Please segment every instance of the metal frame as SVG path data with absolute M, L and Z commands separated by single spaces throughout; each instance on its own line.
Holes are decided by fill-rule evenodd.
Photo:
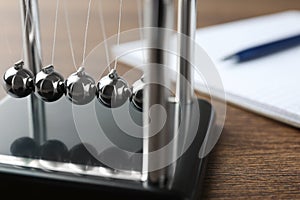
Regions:
M 168 156 L 174 156 L 177 152 L 177 147 L 174 147 L 173 155 L 168 154 L 168 152 L 164 152 L 154 158 L 148 156 L 149 152 L 153 152 L 168 142 L 168 138 L 172 138 L 173 134 L 166 128 L 163 129 L 153 137 L 150 137 L 161 119 L 162 113 L 158 111 L 151 113 L 151 122 L 148 126 L 149 113 L 151 106 L 158 104 L 165 108 L 168 114 L 167 102 L 170 96 L 168 92 L 163 86 L 168 85 L 170 80 L 168 80 L 162 65 L 166 64 L 164 49 L 166 49 L 170 37 L 166 32 L 160 29 L 174 29 L 174 0 L 145 0 L 144 19 L 145 23 L 145 27 L 154 27 L 159 29 L 150 29 L 146 34 L 146 39 L 159 49 L 152 49 L 148 50 L 148 63 L 155 63 L 144 70 L 145 76 L 145 84 L 147 85 L 144 90 L 144 137 L 144 141 L 143 172 L 145 172 L 145 178 L 149 184 L 165 186 L 172 182 L 172 177 L 175 166 L 171 166 L 155 171 L 148 171 L 154 162 L 160 162 Z M 178 101 L 176 103 L 181 105 L 181 112 L 177 108 L 174 114 L 177 115 L 172 119 L 168 118 L 165 127 L 170 127 L 170 124 L 175 123 L 173 132 L 177 130 L 179 119 L 179 115 L 190 117 L 189 107 L 192 102 L 193 94 L 193 72 L 191 64 L 188 62 L 192 61 L 194 48 L 193 41 L 195 36 L 196 26 L 196 0 L 179 0 L 178 11 L 178 30 L 179 34 L 178 41 L 178 53 L 179 57 L 178 62 L 177 97 Z M 161 84 L 148 84 L 155 82 Z
M 164 128 L 154 135 L 154 133 L 162 120 L 162 116 L 161 110 L 152 111 L 151 116 L 151 122 L 148 126 L 149 112 L 151 107 L 156 104 L 162 106 L 168 114 L 167 101 L 168 103 L 169 95 L 165 86 L 169 84 L 170 80 L 166 76 L 165 71 L 162 67 L 166 62 L 166 54 L 164 51 L 169 44 L 168 40 L 170 36 L 167 31 L 163 31 L 164 28 L 173 29 L 174 27 L 174 0 L 145 0 L 144 19 L 144 26 L 150 30 L 146 30 L 145 37 L 148 42 L 159 48 L 155 49 L 149 49 L 147 52 L 147 62 L 152 65 L 148 67 L 145 67 L 144 71 L 145 77 L 144 99 L 143 110 L 144 130 L 143 151 L 143 171 L 148 184 L 163 186 L 165 186 L 171 177 L 169 177 L 169 167 L 154 171 L 149 170 L 154 164 L 163 162 L 166 158 L 168 152 L 164 152 L 155 157 L 149 155 L 149 153 L 157 150 L 166 145 L 169 137 L 170 131 L 168 131 L 169 123 L 164 124 Z M 148 84 L 150 83 L 158 83 L 156 84 Z
M 179 35 L 178 38 L 178 55 L 181 55 L 178 59 L 178 70 L 177 85 L 176 89 L 177 95 L 181 104 L 185 105 L 186 104 L 190 104 L 192 101 L 194 91 L 193 82 L 193 69 L 190 63 L 193 61 L 194 51 L 194 44 L 196 27 L 197 13 L 197 0 L 178 0 L 178 27 L 177 27 Z
M 195 36 L 196 24 L 196 0 L 179 0 L 178 11 L 178 32 L 188 37 L 188 40 L 179 37 L 178 42 L 179 47 L 178 52 L 181 56 L 178 61 L 177 97 L 181 105 L 191 104 L 193 96 L 193 71 L 190 64 L 184 57 L 192 60 L 194 51 L 193 42 Z M 164 71 L 159 64 L 166 64 L 165 55 L 163 50 L 168 43 L 168 35 L 163 32 L 151 32 L 145 33 L 149 43 L 154 43 L 161 49 L 150 49 L 148 52 L 148 63 L 156 63 L 145 70 L 145 84 L 150 83 L 154 81 L 161 84 L 149 84 L 144 91 L 144 123 L 148 124 L 148 117 L 151 106 L 157 104 L 163 106 L 168 113 L 167 107 L 169 96 L 168 92 L 162 85 L 168 85 L 170 81 L 164 73 Z M 168 168 L 164 168 L 153 172 L 148 170 L 153 162 L 160 162 L 165 159 L 168 155 L 164 154 L 160 155 L 154 160 L 148 156 L 148 153 L 156 150 L 165 144 L 172 133 L 166 128 L 163 129 L 153 137 L 147 137 L 151 134 L 161 117 L 160 111 L 152 113 L 152 126 L 145 126 L 144 135 L 143 149 L 144 153 L 143 160 L 143 165 L 144 179 L 149 184 L 165 187 L 167 183 L 171 181 L 170 172 L 172 169 Z M 23 28 L 25 63 L 35 74 L 39 72 L 42 66 L 41 46 L 40 41 L 39 21 L 38 4 L 37 0 L 20 0 L 23 20 L 26 26 Z M 145 4 L 144 15 L 145 13 L 144 23 L 145 27 L 152 27 L 174 29 L 174 0 L 145 0 Z M 33 136 L 39 143 L 43 143 L 46 139 L 46 128 L 44 103 L 33 95 L 31 95 L 30 109 L 30 113 Z M 164 127 L 168 127 L 172 123 L 169 119 Z
M 22 23 L 24 26 L 22 29 L 23 33 L 24 53 L 24 58 L 25 66 L 29 67 L 29 68 L 35 75 L 41 70 L 42 66 L 42 57 L 40 37 L 39 21 L 38 2 L 37 0 L 20 0 L 21 8 Z M 47 137 L 46 129 L 45 110 L 44 106 L 44 102 L 39 99 L 33 94 L 30 97 L 31 101 L 29 101 L 29 109 L 30 113 L 29 116 L 30 132 L 32 136 L 39 144 L 43 144 Z

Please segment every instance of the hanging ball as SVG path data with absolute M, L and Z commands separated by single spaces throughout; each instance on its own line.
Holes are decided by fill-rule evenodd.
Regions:
M 69 155 L 68 149 L 65 144 L 58 140 L 47 140 L 40 148 L 40 159 L 52 161 L 62 162 L 66 162 L 68 159 L 68 153 Z
M 44 101 L 48 102 L 52 102 L 58 100 L 64 93 L 64 79 L 60 74 L 55 71 L 53 65 L 48 65 L 50 66 L 45 67 L 37 74 L 36 75 L 35 82 L 36 92 L 37 96 L 41 98 Z
M 98 90 L 98 94 L 97 96 L 99 101 L 106 106 L 110 108 L 115 108 L 120 106 L 124 104 L 128 99 L 131 95 L 131 91 L 129 87 L 127 82 L 121 77 L 119 77 L 115 69 L 113 69 L 108 75 L 104 77 L 99 81 L 97 86 Z
M 39 153 L 39 146 L 32 138 L 26 137 L 22 137 L 17 139 L 11 144 L 10 149 L 10 151 L 13 156 L 29 158 L 37 158 Z
M 34 89 L 33 78 L 33 74 L 28 70 L 23 68 L 24 64 L 23 60 L 18 62 L 15 65 L 7 70 L 3 76 L 4 80 L 4 87 L 7 93 L 12 96 L 18 98 L 20 98 L 28 96 Z
M 140 111 L 144 110 L 143 109 L 143 89 L 145 85 L 144 81 L 144 77 L 142 76 L 140 79 L 135 82 L 132 86 L 132 95 L 130 99 L 135 108 L 136 108 Z
M 75 104 L 80 105 L 82 105 L 87 104 L 93 100 L 96 94 L 97 89 L 95 83 L 95 82 L 92 77 L 85 73 L 84 68 L 85 67 L 80 67 L 77 72 L 74 73 L 67 78 L 65 82 L 66 91 L 66 95 L 69 100 Z

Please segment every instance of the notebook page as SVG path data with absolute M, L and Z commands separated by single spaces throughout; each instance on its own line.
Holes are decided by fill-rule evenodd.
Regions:
M 196 37 L 196 41 L 200 46 L 204 48 L 215 63 L 221 77 L 226 94 L 227 100 L 237 105 L 272 118 L 295 126 L 300 127 L 300 47 L 296 47 L 267 57 L 240 64 L 236 64 L 231 61 L 222 62 L 222 58 L 243 49 L 290 36 L 295 35 L 300 33 L 300 11 L 288 11 L 280 13 L 259 17 L 204 28 L 197 30 Z M 139 66 L 142 62 L 142 57 L 141 52 L 136 52 L 124 57 L 119 60 L 133 66 Z M 195 76 L 195 88 L 203 92 L 207 92 L 200 77 Z M 138 45 L 137 41 L 120 45 L 124 49 L 131 49 Z M 211 91 L 213 95 L 218 96 L 218 92 L 219 88 L 214 88 L 215 91 Z M 175 59 L 172 60 L 175 64 Z
M 215 62 L 222 79 L 228 100 L 236 104 L 257 112 L 299 127 L 300 121 L 300 91 L 298 87 L 300 84 L 300 47 L 296 47 L 288 50 L 259 59 L 248 62 L 236 64 L 231 61 L 222 62 L 222 58 L 243 49 L 263 43 L 298 34 L 300 33 L 300 12 L 295 11 L 291 11 L 268 16 L 260 17 L 217 26 L 198 31 L 197 36 L 197 40 L 206 50 Z M 196 82 L 200 82 L 199 78 L 196 77 Z M 217 38 L 215 41 L 211 38 Z

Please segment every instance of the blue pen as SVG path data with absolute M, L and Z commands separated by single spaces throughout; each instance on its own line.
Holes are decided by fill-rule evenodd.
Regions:
M 268 43 L 253 47 L 240 51 L 223 59 L 224 60 L 234 59 L 235 61 L 239 63 L 248 61 L 263 57 L 294 47 L 298 45 L 300 45 L 300 34 L 298 35 L 282 39 Z

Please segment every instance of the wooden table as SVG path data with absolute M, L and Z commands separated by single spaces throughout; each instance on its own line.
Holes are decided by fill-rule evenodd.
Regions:
M 230 105 L 228 105 L 226 123 L 221 137 L 210 158 L 204 185 L 205 191 L 202 196 L 206 199 L 300 199 L 300 134 L 299 130 Z M 198 27 L 202 27 L 279 11 L 290 9 L 300 9 L 300 2 L 295 0 L 199 0 L 198 7 Z M 18 1 L 12 1 L 0 0 L 0 22 L 2 26 L 0 42 L 2 47 L 0 51 L 0 73 L 2 74 L 7 67 L 20 58 L 21 48 Z M 73 43 L 77 66 L 81 62 L 82 55 L 84 28 L 88 1 L 72 1 L 68 0 L 67 5 L 69 12 Z M 64 21 L 62 4 L 60 10 L 55 58 L 55 63 L 57 67 L 65 76 L 74 71 Z M 41 0 L 41 23 L 44 63 L 50 63 L 53 36 L 55 1 Z M 106 0 L 103 4 L 107 35 L 115 34 L 117 30 L 118 0 Z M 122 24 L 122 31 L 138 27 L 138 17 L 135 0 L 124 0 L 124 6 Z M 100 30 L 97 5 L 93 5 L 88 40 L 87 51 L 91 50 L 95 45 L 103 40 Z M 4 92 L 1 88 L 0 97 L 4 97 Z
M 209 162 L 207 174 L 204 185 L 205 189 L 204 197 L 208 199 L 300 199 L 300 131 L 286 125 L 249 112 L 233 106 L 229 105 L 224 130 L 218 143 L 211 155 Z M 300 9 L 300 2 L 291 0 L 285 1 L 259 0 L 213 0 L 211 1 L 200 1 L 198 6 L 199 10 L 198 21 L 200 26 L 204 26 L 219 23 L 265 14 L 291 9 Z

